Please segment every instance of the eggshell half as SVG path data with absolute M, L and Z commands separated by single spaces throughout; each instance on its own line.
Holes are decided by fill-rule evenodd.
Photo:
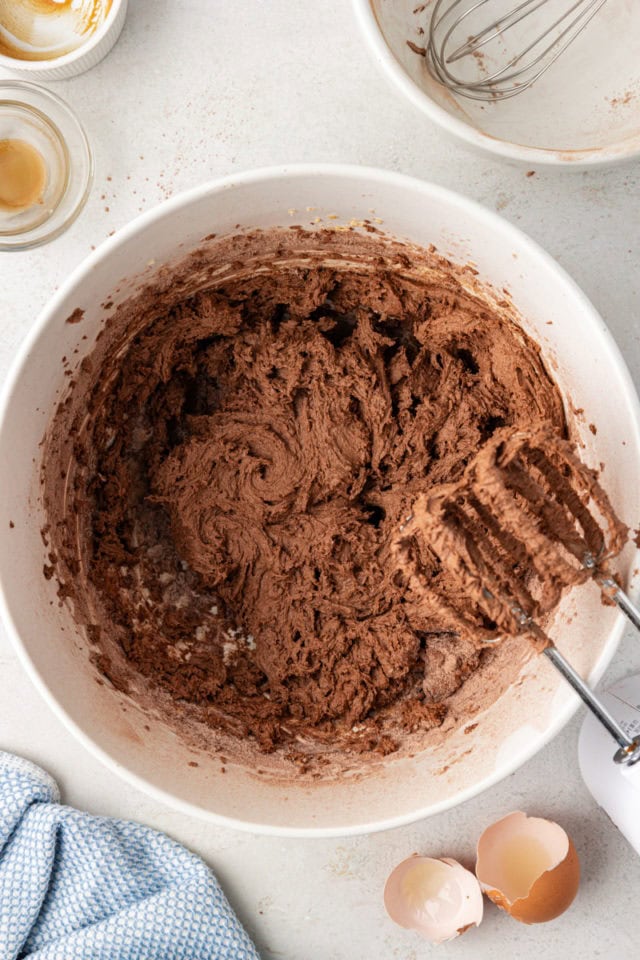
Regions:
M 435 944 L 452 939 L 472 926 L 477 926 L 481 921 L 483 913 L 483 901 L 479 883 L 475 876 L 456 861 L 449 858 L 438 859 L 414 856 L 403 861 L 392 871 L 385 885 L 384 896 L 385 907 L 392 920 L 406 928 L 413 929 Z
M 549 921 L 563 913 L 574 900 L 579 886 L 580 870 L 578 855 L 570 838 L 558 824 L 540 818 L 528 817 L 523 812 L 514 812 L 488 827 L 478 840 L 476 874 L 482 889 L 491 900 L 517 920 L 529 924 Z

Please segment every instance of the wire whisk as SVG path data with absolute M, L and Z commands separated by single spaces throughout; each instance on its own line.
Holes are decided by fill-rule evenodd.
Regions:
M 453 92 L 471 99 L 489 101 L 507 99 L 525 91 L 542 76 L 585 29 L 607 0 L 523 0 L 515 6 L 510 6 L 502 0 L 436 0 L 430 21 L 426 60 L 432 76 Z M 541 24 L 525 21 L 543 7 L 548 7 L 548 18 Z M 519 25 L 518 40 L 513 44 L 504 42 L 506 35 Z M 468 68 L 471 57 L 475 59 L 474 69 L 469 73 Z M 501 14 L 495 16 L 496 4 Z M 453 64 L 458 64 L 462 69 L 457 71 Z

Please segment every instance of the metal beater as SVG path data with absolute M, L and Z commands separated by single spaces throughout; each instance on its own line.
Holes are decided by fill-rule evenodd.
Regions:
M 434 573 L 422 574 L 423 559 L 434 560 L 458 587 L 450 599 L 445 595 L 431 597 L 447 630 L 471 637 L 483 646 L 524 631 L 537 649 L 549 659 L 619 746 L 613 761 L 629 768 L 640 762 L 640 726 L 625 729 L 587 685 L 537 623 L 551 612 L 566 588 L 576 583 L 594 579 L 608 602 L 614 602 L 640 631 L 640 612 L 608 570 L 608 560 L 620 552 L 627 534 L 592 472 L 575 457 L 569 444 L 545 428 L 530 434 L 505 429 L 497 432 L 468 464 L 460 481 L 434 487 L 417 497 L 392 546 L 401 569 L 418 598 Z M 472 602 L 471 610 L 460 607 L 458 598 L 466 594 Z
M 607 0 L 524 0 L 513 7 L 508 0 L 436 0 L 430 20 L 426 59 L 429 70 L 435 79 L 454 92 L 471 99 L 490 101 L 506 99 L 523 92 L 542 76 L 584 30 Z M 504 36 L 520 24 L 522 49 L 506 50 Z M 548 7 L 549 21 L 535 29 L 525 21 L 543 7 Z M 476 64 L 472 73 L 454 72 L 452 64 L 469 65 L 469 58 L 475 58 Z M 485 56 L 490 59 L 491 67 L 485 68 Z

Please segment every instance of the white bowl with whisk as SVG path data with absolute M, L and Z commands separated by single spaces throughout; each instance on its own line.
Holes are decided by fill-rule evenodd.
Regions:
M 543 164 L 575 169 L 628 160 L 640 153 L 640 4 L 631 0 L 608 0 L 577 39 L 536 83 L 515 97 L 497 102 L 479 102 L 450 92 L 430 75 L 425 58 L 412 50 L 409 42 L 419 48 L 426 46 L 433 3 L 416 0 L 352 0 L 366 45 L 393 85 L 429 119 L 468 144 L 534 167 Z M 555 8 L 553 1 L 533 12 L 525 23 L 532 35 L 548 24 Z M 518 38 L 507 33 L 504 37 L 503 53 L 508 61 Z M 503 10 L 515 8 L 519 0 L 505 0 Z M 488 71 L 493 64 L 487 54 L 484 64 Z
M 183 741 L 164 721 L 142 708 L 132 696 L 111 686 L 98 671 L 90 638 L 78 627 L 68 603 L 58 596 L 55 579 L 42 575 L 51 560 L 41 532 L 47 521 L 40 482 L 42 436 L 69 387 L 69 376 L 91 351 L 118 305 L 215 235 L 221 237 L 245 229 L 300 226 L 310 229 L 350 226 L 375 216 L 384 232 L 427 248 L 431 244 L 460 264 L 474 263 L 479 276 L 502 301 L 509 293 L 526 329 L 534 338 L 563 395 L 574 435 L 584 443 L 583 458 L 592 466 L 605 463 L 602 481 L 622 519 L 635 526 L 640 515 L 640 408 L 632 381 L 614 341 L 591 304 L 555 261 L 516 228 L 483 207 L 435 185 L 386 171 L 341 165 L 302 165 L 247 172 L 192 189 L 145 213 L 104 242 L 64 282 L 32 326 L 19 351 L 0 398 L 0 612 L 23 665 L 52 709 L 87 749 L 121 777 L 174 808 L 207 821 L 261 833 L 308 837 L 355 834 L 394 827 L 441 811 L 483 791 L 523 764 L 564 726 L 580 705 L 576 695 L 544 657 L 529 659 L 517 679 L 489 708 L 471 710 L 436 748 L 380 761 L 364 775 L 314 782 L 297 779 L 273 780 Z M 614 606 L 603 606 L 596 585 L 588 583 L 564 598 L 549 632 L 575 668 L 592 683 L 602 675 L 624 630 L 624 617 Z M 631 542 L 615 566 L 626 586 L 637 571 L 637 552 Z M 504 653 L 514 658 L 513 644 Z

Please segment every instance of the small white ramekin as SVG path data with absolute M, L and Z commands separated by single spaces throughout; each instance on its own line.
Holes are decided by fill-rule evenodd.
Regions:
M 0 66 L 25 79 L 44 81 L 66 79 L 85 72 L 93 67 L 107 55 L 116 42 L 122 30 L 126 16 L 128 0 L 113 0 L 107 17 L 100 27 L 75 49 L 64 55 L 47 60 L 27 61 L 0 54 Z

